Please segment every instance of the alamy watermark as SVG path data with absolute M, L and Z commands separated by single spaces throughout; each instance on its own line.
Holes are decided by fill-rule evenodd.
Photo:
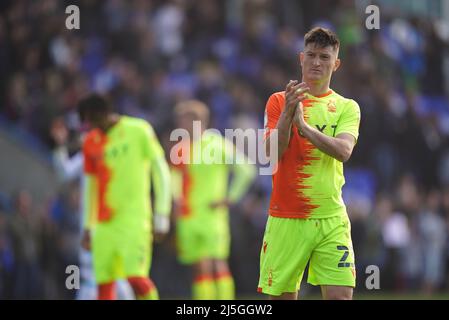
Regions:
M 368 265 L 365 270 L 365 274 L 368 275 L 365 281 L 365 285 L 366 289 L 371 290 L 376 289 L 374 290 L 379 290 L 380 288 L 380 270 L 378 266 L 376 265 Z
M 374 30 L 372 29 L 380 30 L 380 8 L 376 5 L 369 5 L 365 8 L 365 12 L 368 16 L 365 21 L 365 27 L 369 30 Z M 68 16 L 65 21 L 66 28 L 70 30 L 74 29 L 79 30 L 80 28 L 80 10 L 78 6 L 74 5 L 70 5 L 66 7 L 65 12 Z
M 66 7 L 65 12 L 65 13 L 69 15 L 65 20 L 65 24 L 66 28 L 70 30 L 75 29 L 79 30 L 80 28 L 80 10 L 78 6 L 74 5 L 70 5 Z
M 276 164 L 278 156 L 278 131 L 275 129 L 270 131 L 269 155 L 267 155 L 265 144 L 265 138 L 266 130 L 262 129 L 225 129 L 224 138 L 221 145 L 211 144 L 193 143 L 202 140 L 204 136 L 210 135 L 222 135 L 217 129 L 207 129 L 202 132 L 201 121 L 193 121 L 193 126 L 192 137 L 186 129 L 178 128 L 172 131 L 170 135 L 170 141 L 177 142 L 170 151 L 170 157 L 171 163 L 175 165 L 186 164 L 250 164 L 259 164 L 259 175 L 271 175 L 275 173 L 277 168 Z
M 376 265 L 370 265 L 366 267 L 365 272 L 366 277 L 365 282 L 365 288 L 369 290 L 380 290 L 380 268 Z M 80 290 L 80 268 L 75 265 L 70 265 L 66 267 L 65 273 L 69 276 L 66 277 L 65 285 L 68 290 Z
M 368 30 L 372 30 L 374 29 L 379 30 L 380 28 L 380 10 L 378 6 L 374 5 L 370 5 L 366 7 L 365 12 L 368 16 L 365 21 L 365 26 Z
M 68 290 L 79 290 L 80 288 L 80 270 L 78 266 L 74 265 L 69 265 L 68 267 L 67 265 L 65 272 L 68 276 L 66 278 L 65 285 Z

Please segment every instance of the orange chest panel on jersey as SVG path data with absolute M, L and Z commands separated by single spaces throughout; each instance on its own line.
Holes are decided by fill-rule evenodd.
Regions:
M 322 152 L 307 139 L 300 135 L 295 125 L 293 123 L 288 147 L 282 156 L 272 177 L 273 188 L 269 211 L 270 215 L 279 217 L 292 218 L 324 217 L 336 214 L 344 210 L 344 204 L 341 198 L 341 188 L 344 183 L 342 163 Z M 304 118 L 308 124 L 328 136 L 335 136 L 339 129 L 347 125 L 342 116 L 349 100 L 342 97 L 330 90 L 327 94 L 316 97 L 311 96 L 303 102 Z M 277 127 L 277 123 L 284 108 L 285 100 L 285 92 L 279 92 L 272 95 L 267 103 L 265 119 L 265 127 L 268 136 Z M 354 122 L 359 121 L 354 116 Z

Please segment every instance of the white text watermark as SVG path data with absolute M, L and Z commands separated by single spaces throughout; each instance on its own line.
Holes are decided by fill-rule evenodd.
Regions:
M 266 131 L 263 129 L 225 129 L 224 139 L 221 139 L 221 143 L 207 143 L 208 137 L 221 136 L 221 133 L 215 129 L 207 129 L 203 132 L 200 121 L 193 121 L 193 127 L 192 136 L 186 129 L 178 128 L 172 131 L 170 135 L 170 141 L 177 142 L 170 151 L 170 160 L 173 165 L 188 164 L 223 164 L 234 165 L 249 164 L 259 164 L 259 175 L 272 175 L 276 169 L 276 162 L 278 151 L 278 134 L 277 130 L 270 130 L 269 156 L 267 155 L 264 138 Z M 201 140 L 205 143 L 196 143 Z

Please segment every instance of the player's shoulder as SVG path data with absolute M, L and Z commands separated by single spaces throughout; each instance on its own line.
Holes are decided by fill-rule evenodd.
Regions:
M 272 93 L 268 99 L 267 104 L 267 108 L 278 108 L 282 106 L 284 104 L 285 100 L 285 91 L 280 91 Z
M 270 96 L 277 98 L 285 98 L 285 89 L 284 91 L 279 91 L 275 92 Z
M 333 99 L 334 99 L 336 105 L 341 107 L 345 109 L 349 108 L 350 109 L 360 110 L 359 104 L 354 100 L 355 99 L 345 97 L 341 95 L 334 91 L 331 97 Z
M 150 126 L 149 122 L 147 120 L 140 118 L 128 116 L 122 116 L 122 120 L 125 125 L 131 127 L 141 127 Z
M 141 118 L 126 116 L 122 116 L 122 119 L 124 127 L 128 130 L 135 131 L 146 131 L 151 130 L 153 129 L 150 123 L 146 120 Z
M 285 91 L 277 91 L 279 92 L 274 92 L 269 98 L 269 100 L 274 100 L 281 101 L 285 100 Z

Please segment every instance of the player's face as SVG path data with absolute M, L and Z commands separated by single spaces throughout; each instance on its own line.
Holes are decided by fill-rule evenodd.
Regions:
M 177 115 L 176 122 L 177 126 L 180 128 L 187 130 L 192 137 L 193 131 L 193 123 L 194 121 L 198 121 L 198 119 L 192 115 L 188 113 L 182 115 L 178 116 Z
M 300 62 L 304 79 L 306 81 L 328 81 L 331 77 L 333 72 L 337 70 L 340 64 L 340 60 L 338 58 L 338 49 L 334 49 L 332 46 L 322 47 L 317 46 L 313 43 L 310 43 L 305 47 L 304 52 L 300 52 Z
M 178 128 L 180 128 L 184 129 L 188 131 L 191 137 L 193 137 L 195 129 L 194 129 L 196 125 L 196 130 L 200 130 L 199 133 L 200 133 L 206 129 L 206 125 L 207 125 L 204 119 L 202 119 L 196 115 L 190 114 L 191 113 L 186 113 L 181 116 L 177 116 L 176 120 L 176 124 Z

